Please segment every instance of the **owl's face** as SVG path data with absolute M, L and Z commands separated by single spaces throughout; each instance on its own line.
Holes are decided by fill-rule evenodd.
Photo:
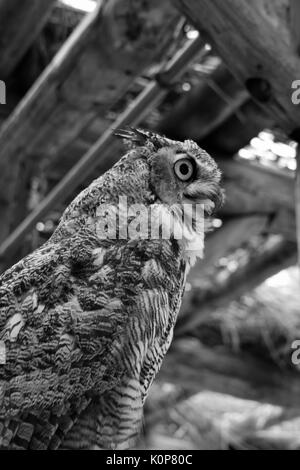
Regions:
M 170 204 L 204 204 L 207 211 L 209 212 L 220 207 L 223 200 L 223 194 L 220 187 L 220 180 L 221 174 L 214 160 L 203 150 L 198 145 L 191 141 L 179 142 L 174 142 L 170 141 L 170 144 L 159 149 L 149 157 L 150 173 L 150 178 L 152 190 L 163 203 Z
M 170 205 L 177 204 L 204 204 L 206 210 L 210 213 L 218 208 L 222 205 L 224 197 L 220 185 L 221 173 L 215 161 L 210 157 L 208 153 L 199 147 L 195 142 L 188 140 L 183 142 L 171 140 L 156 134 L 138 129 L 118 132 L 117 135 L 123 137 L 130 149 L 135 149 L 135 156 L 143 154 L 143 158 L 146 157 L 149 167 L 151 190 L 157 198 L 159 202 Z

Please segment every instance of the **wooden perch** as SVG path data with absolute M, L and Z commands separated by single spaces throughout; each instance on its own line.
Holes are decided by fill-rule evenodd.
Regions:
M 55 3 L 55 0 L 21 0 L 0 0 L 0 28 L 1 32 L 0 43 L 0 79 L 6 79 L 13 71 L 38 35 L 42 29 L 49 15 L 51 10 Z
M 143 9 L 136 3 L 129 1 L 112 0 L 107 2 L 100 2 L 94 12 L 86 17 L 74 32 L 2 128 L 0 135 L 0 240 L 3 240 L 10 230 L 20 222 L 15 211 L 17 204 L 20 181 L 23 177 L 23 167 L 31 160 L 50 161 L 58 155 L 62 148 L 66 149 L 97 117 L 101 116 L 102 121 L 98 120 L 98 135 L 103 134 L 110 124 L 106 114 L 111 106 L 124 94 L 135 77 L 146 67 L 162 58 L 173 39 L 174 28 L 179 18 L 178 12 L 172 8 L 170 1 L 161 2 L 157 0 L 144 2 Z
M 255 99 L 277 122 L 289 135 L 299 127 L 300 117 L 300 107 L 293 104 L 291 100 L 291 82 L 299 78 L 299 58 L 291 44 L 289 23 L 285 20 L 289 5 L 289 0 L 279 0 L 275 2 L 271 0 L 254 0 L 250 2 L 246 0 L 175 0 L 175 4 L 194 26 L 204 33 L 231 71 L 244 85 Z

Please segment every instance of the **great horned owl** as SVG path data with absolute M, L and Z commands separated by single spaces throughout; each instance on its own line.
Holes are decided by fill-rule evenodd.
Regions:
M 185 203 L 194 204 L 200 202 L 218 206 L 222 199 L 220 184 L 220 173 L 214 160 L 192 141 L 178 142 L 141 130 L 118 132 L 130 145 L 130 149 L 115 166 L 97 179 L 69 205 L 52 237 L 41 247 L 4 273 L 0 279 L 0 447 L 14 449 L 100 448 L 121 449 L 131 446 L 140 428 L 143 405 L 150 385 L 158 370 L 171 342 L 174 326 L 181 302 L 187 270 L 192 257 L 189 251 L 190 239 L 177 239 L 172 235 L 168 238 L 119 237 L 111 238 L 99 236 L 99 227 L 105 218 L 110 222 L 114 209 L 99 217 L 99 209 L 105 204 L 115 209 L 121 196 L 127 198 L 128 205 L 142 204 L 147 208 L 165 208 L 155 214 L 164 214 L 160 226 L 166 224 L 165 217 L 171 206 L 181 207 Z M 195 232 L 191 241 L 201 240 L 200 234 Z M 191 222 L 188 233 L 196 230 Z

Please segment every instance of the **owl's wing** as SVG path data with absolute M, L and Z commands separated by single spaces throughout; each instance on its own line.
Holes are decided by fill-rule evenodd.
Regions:
M 181 297 L 183 268 L 179 257 L 169 241 L 153 240 L 114 242 L 104 248 L 95 237 L 79 234 L 70 240 L 48 243 L 5 273 L 0 280 L 0 447 L 35 448 L 57 448 L 79 417 L 84 418 L 85 409 L 98 409 L 102 425 L 96 424 L 97 433 L 108 429 L 110 434 L 117 435 L 116 430 L 103 423 L 111 422 L 112 416 L 119 416 L 117 424 L 120 430 L 129 410 L 136 405 L 136 422 L 140 420 L 143 400 L 169 344 Z M 109 416 L 103 416 L 103 409 L 110 410 Z M 127 432 L 133 427 L 130 423 Z
M 122 376 L 123 370 L 119 360 L 119 351 L 126 336 L 126 318 L 123 304 L 109 288 L 105 289 L 106 275 L 110 269 L 108 264 L 100 267 L 91 262 L 91 248 L 87 241 L 78 253 L 73 239 L 74 254 L 65 246 L 55 246 L 50 243 L 17 264 L 0 278 L 0 447 L 15 446 L 23 448 L 46 448 L 54 437 L 53 447 L 57 446 L 64 433 L 72 426 L 72 422 L 89 403 L 91 398 L 115 386 Z M 56 435 L 59 427 L 61 436 Z
M 128 367 L 121 381 L 112 388 L 100 396 L 96 403 L 92 402 L 82 413 L 77 422 L 67 434 L 62 444 L 62 448 L 73 449 L 107 448 L 114 449 L 129 449 L 135 444 L 141 429 L 143 406 L 152 382 L 160 367 L 172 340 L 173 329 L 181 303 L 186 273 L 185 264 L 181 259 L 176 248 L 168 241 L 147 241 L 137 244 L 129 259 L 124 256 L 124 263 L 121 267 L 121 271 L 126 287 L 127 306 L 130 313 L 128 317 L 126 338 L 122 346 L 121 361 L 125 361 Z M 133 298 L 130 292 L 134 292 Z

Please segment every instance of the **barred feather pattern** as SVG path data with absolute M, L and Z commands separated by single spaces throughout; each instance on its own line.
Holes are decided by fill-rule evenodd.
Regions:
M 48 242 L 0 276 L 0 449 L 120 449 L 132 446 L 141 427 L 143 405 L 152 382 L 169 347 L 184 288 L 187 267 L 180 244 L 176 239 L 100 239 L 97 233 L 97 208 L 104 203 L 117 204 L 120 195 L 127 196 L 129 204 L 138 202 L 150 206 L 158 200 L 151 182 L 151 159 L 156 148 L 150 142 L 132 149 L 113 168 L 96 180 L 72 202 L 63 215 L 58 227 Z

